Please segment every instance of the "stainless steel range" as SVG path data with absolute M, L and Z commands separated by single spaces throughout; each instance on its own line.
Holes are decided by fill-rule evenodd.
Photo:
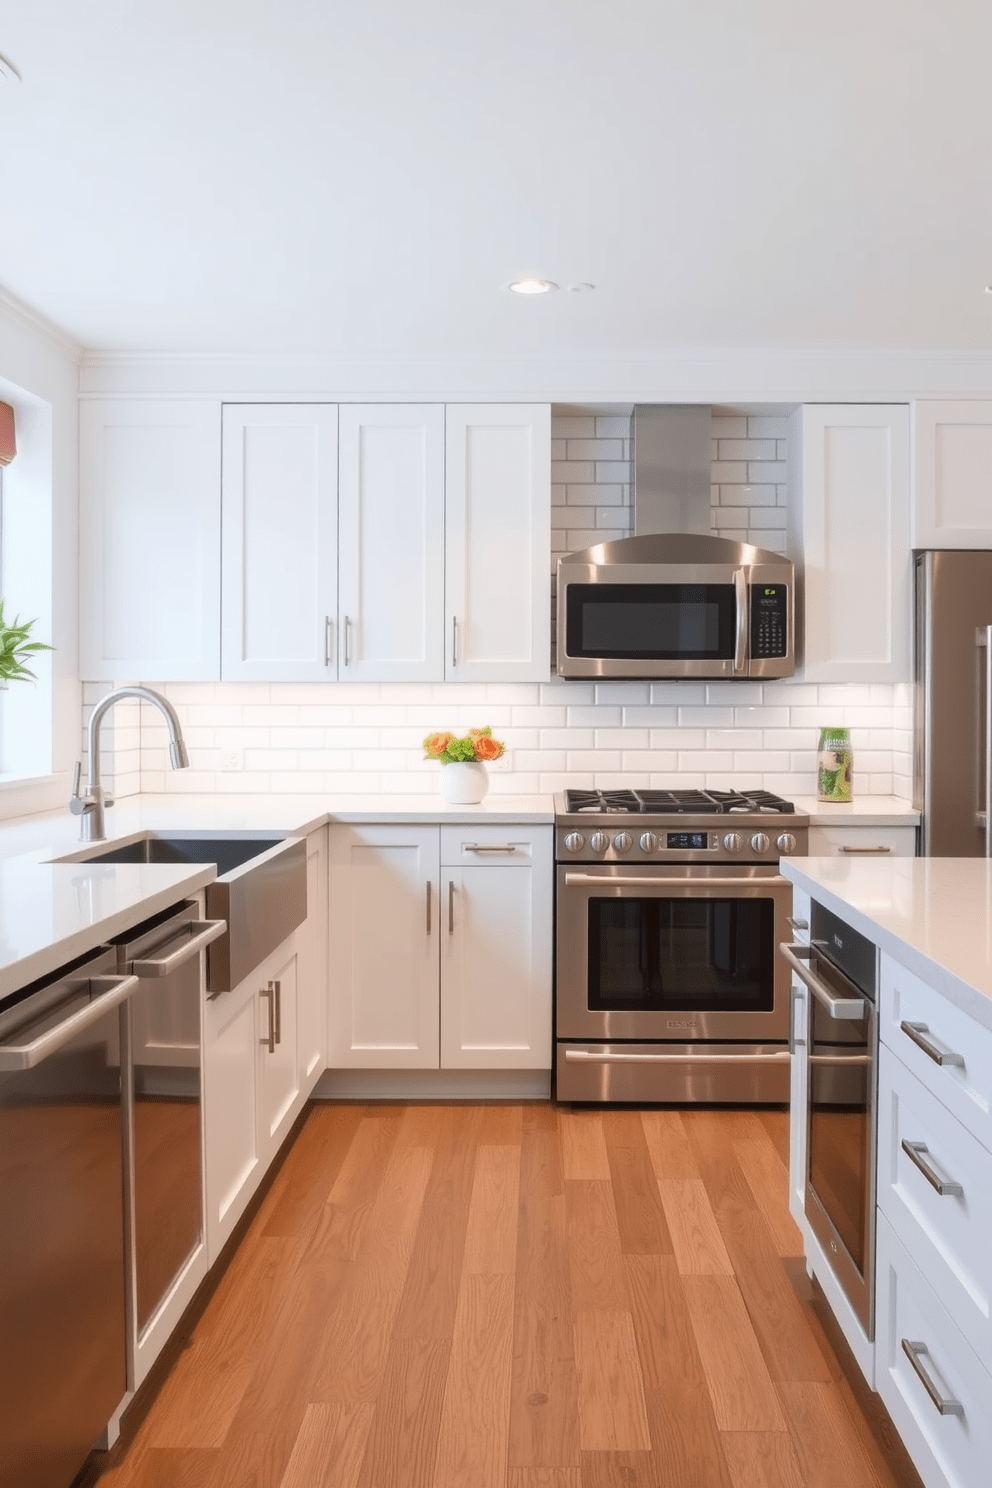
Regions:
M 556 797 L 556 1075 L 559 1101 L 780 1103 L 789 1100 L 789 970 L 775 949 L 788 933 L 792 886 L 779 874 L 779 856 L 807 853 L 808 819 L 779 797 L 763 790 L 569 790 Z

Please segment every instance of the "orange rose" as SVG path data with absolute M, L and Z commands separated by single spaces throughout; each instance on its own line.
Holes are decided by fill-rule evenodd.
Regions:
M 491 761 L 499 758 L 503 752 L 503 745 L 489 735 L 472 735 L 477 759 L 484 761 Z
M 450 732 L 440 732 L 429 736 L 424 742 L 425 751 L 430 757 L 438 758 L 443 755 L 453 737 Z

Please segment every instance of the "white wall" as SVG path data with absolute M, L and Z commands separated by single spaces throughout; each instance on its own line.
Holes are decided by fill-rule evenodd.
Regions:
M 37 501 L 36 522 L 31 523 L 37 541 L 16 572 L 3 575 L 11 615 L 19 610 L 23 618 L 40 617 L 35 638 L 52 642 L 53 654 L 39 653 L 33 666 L 39 684 L 16 684 L 2 695 L 9 757 L 17 759 L 19 774 L 36 765 L 37 779 L 0 783 L 0 817 L 41 810 L 65 802 L 77 743 L 80 696 L 78 670 L 77 589 L 78 392 L 80 348 L 0 291 L 0 396 L 13 404 L 20 423 L 19 441 L 22 452 L 7 471 L 8 491 L 25 515 L 25 500 Z M 46 709 L 50 691 L 52 724 L 50 754 L 40 743 L 24 750 L 24 734 L 36 728 L 39 708 Z

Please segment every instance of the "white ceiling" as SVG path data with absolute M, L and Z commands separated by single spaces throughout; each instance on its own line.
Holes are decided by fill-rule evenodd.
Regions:
M 149 0 L 145 0 L 0 0 L 0 51 L 22 74 L 21 84 L 0 82 L 0 284 L 91 349 L 196 352 L 534 356 L 699 347 L 985 349 L 992 339 L 992 184 L 992 6 L 985 0 L 556 0 Z M 507 295 L 500 284 L 527 272 L 559 281 L 563 292 L 534 300 Z M 565 293 L 572 281 L 593 281 L 595 294 Z

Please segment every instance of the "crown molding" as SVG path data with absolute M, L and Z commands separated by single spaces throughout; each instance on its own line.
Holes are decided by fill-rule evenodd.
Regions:
M 44 340 L 52 347 L 78 364 L 82 362 L 84 355 L 84 347 L 60 327 L 0 285 L 0 312 L 5 318 Z

